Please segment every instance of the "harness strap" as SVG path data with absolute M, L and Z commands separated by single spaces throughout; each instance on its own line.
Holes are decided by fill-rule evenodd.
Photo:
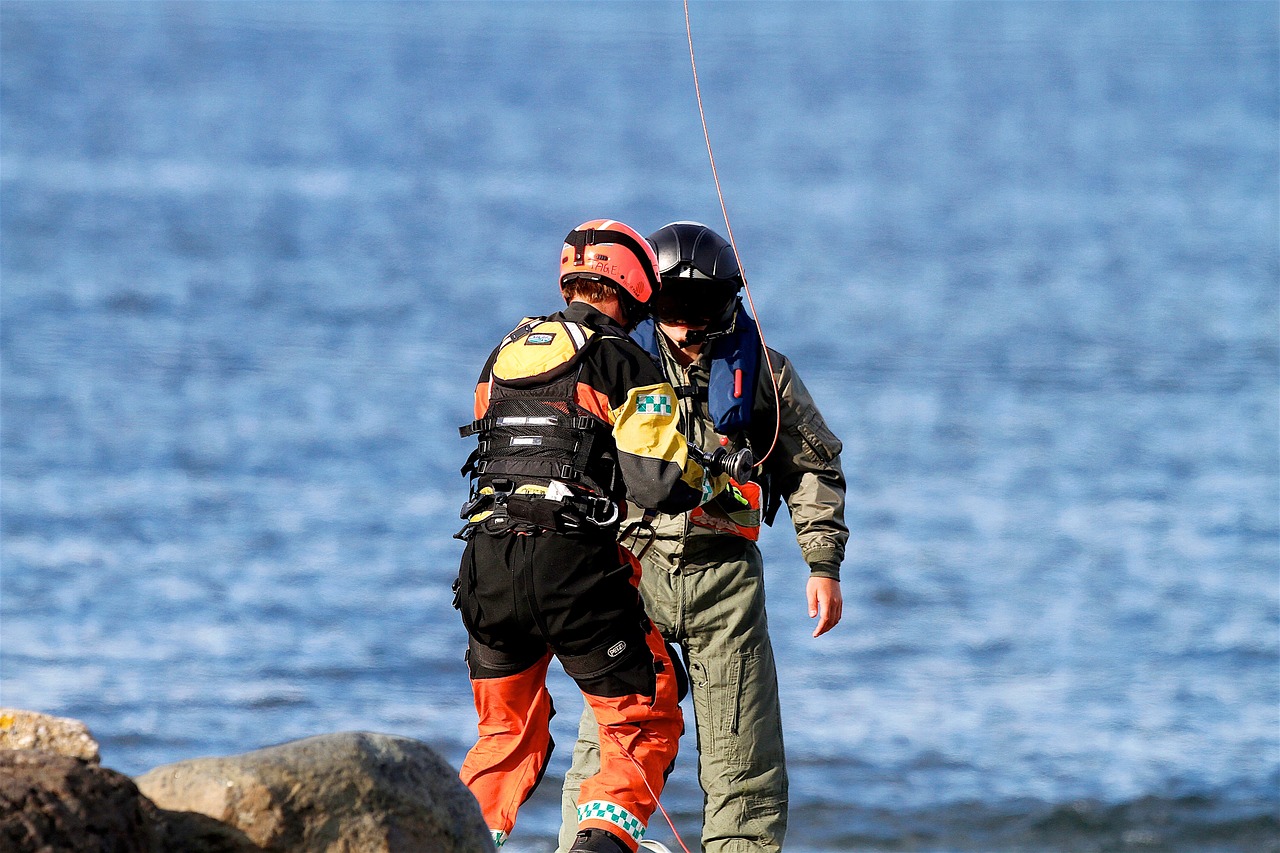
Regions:
M 507 460 L 503 459 L 481 459 L 472 468 L 479 477 L 483 475 L 546 479 L 574 480 L 577 473 L 574 462 L 561 463 L 553 460 L 533 459 Z
M 598 427 L 598 421 L 589 415 L 576 416 L 488 416 L 459 427 L 460 437 L 464 438 L 499 427 L 518 426 L 550 427 L 563 426 L 574 430 L 587 431 Z
M 508 334 L 499 344 L 498 349 L 508 345 L 530 333 L 535 327 L 547 318 L 540 316 L 538 317 L 526 318 L 523 322 Z
M 565 533 L 576 532 L 588 529 L 607 529 L 618 523 L 621 513 L 619 504 L 607 498 L 575 492 L 563 483 L 556 481 L 544 488 L 528 484 L 512 489 L 510 481 L 504 481 L 504 489 L 485 488 L 463 506 L 460 516 L 468 522 L 464 531 L 480 524 L 495 532 L 525 525 Z
M 673 386 L 679 399 L 693 399 L 697 401 L 704 401 L 708 399 L 708 389 L 704 387 L 699 387 L 693 384 Z

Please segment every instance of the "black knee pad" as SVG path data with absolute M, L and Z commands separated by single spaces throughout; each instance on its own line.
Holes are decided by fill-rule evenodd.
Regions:
M 647 645 L 644 634 L 638 630 L 621 632 L 596 648 L 582 654 L 557 654 L 566 672 L 571 676 L 583 691 L 592 695 L 612 698 L 629 695 L 654 696 L 656 691 L 656 675 L 654 658 Z
M 500 678 L 522 672 L 535 664 L 546 652 L 546 648 L 510 649 L 496 649 L 482 644 L 473 637 L 469 637 L 469 644 L 466 656 L 471 679 Z

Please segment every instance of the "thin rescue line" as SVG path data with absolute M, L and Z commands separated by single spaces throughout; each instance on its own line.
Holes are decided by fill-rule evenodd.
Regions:
M 698 108 L 716 190 L 730 243 L 737 259 L 740 273 L 751 311 L 756 320 L 767 369 L 774 390 L 775 428 L 773 439 L 767 451 L 756 463 L 761 464 L 769 457 L 776 445 L 780 434 L 781 401 L 772 362 L 748 282 L 741 254 L 737 248 L 720 184 L 704 111 L 697 71 L 688 6 L 688 0 L 683 1 L 687 37 Z M 602 726 L 601 731 L 614 742 L 638 770 L 640 777 L 684 852 L 691 853 L 676 828 L 672 819 L 649 784 L 643 769 L 631 753 L 611 731 Z
M 640 778 L 649 792 L 672 832 L 675 838 L 685 853 L 691 853 L 679 834 L 670 815 L 662 805 L 658 796 L 649 783 L 644 769 L 612 731 L 603 726 L 599 728 L 619 749 L 630 760 L 637 770 Z
M 770 354 L 766 343 L 760 316 L 755 306 L 745 271 L 742 255 L 738 250 L 721 188 L 711 143 L 701 95 L 691 30 L 688 0 L 683 1 L 687 37 L 697 103 L 714 182 L 729 240 L 737 261 L 751 313 L 755 317 L 765 361 L 774 393 L 775 429 L 772 441 L 767 451 L 755 463 L 760 466 L 771 454 L 776 446 L 780 433 L 781 400 Z

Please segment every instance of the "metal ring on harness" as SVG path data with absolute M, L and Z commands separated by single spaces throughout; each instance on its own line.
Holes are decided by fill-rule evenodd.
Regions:
M 597 504 L 598 507 L 601 503 L 607 503 L 610 508 L 610 515 L 605 519 L 601 519 L 595 518 L 593 514 L 590 519 L 598 525 L 602 527 L 607 527 L 612 525 L 620 519 L 621 513 L 619 502 L 605 499 L 598 499 Z
M 635 558 L 640 561 L 656 539 L 656 529 L 651 525 L 657 513 L 651 510 L 646 510 L 641 517 L 626 527 L 618 537 L 620 542 L 632 540 L 629 549 Z M 644 544 L 637 549 L 636 547 L 641 541 L 643 536 Z

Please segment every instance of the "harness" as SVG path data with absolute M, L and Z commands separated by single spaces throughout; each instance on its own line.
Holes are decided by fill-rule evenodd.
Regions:
M 715 432 L 722 436 L 736 436 L 750 444 L 748 437 L 756 402 L 756 393 L 761 361 L 762 340 L 755 322 L 739 303 L 731 330 L 711 338 L 711 359 L 707 389 L 684 384 L 675 388 L 680 397 L 706 401 Z M 757 474 L 753 483 L 741 484 L 737 492 L 726 491 L 718 501 L 728 518 L 718 519 L 698 509 L 693 510 L 694 523 L 756 540 L 760 521 L 771 526 L 783 501 L 773 486 L 770 473 L 766 470 Z M 645 319 L 632 332 L 631 337 L 661 364 L 657 327 L 654 319 Z
M 750 425 L 761 360 L 761 341 L 756 324 L 747 312 L 739 307 L 732 330 L 714 338 L 711 343 L 711 362 L 707 392 L 708 407 L 716 432 L 722 435 L 729 435 L 746 430 Z M 631 337 L 655 358 L 660 358 L 656 324 L 651 318 L 638 324 Z M 675 389 L 685 396 L 691 396 L 693 390 L 686 385 Z
M 578 405 L 576 395 L 584 355 L 602 338 L 622 336 L 569 321 L 530 317 L 500 342 L 493 365 L 488 408 L 485 416 L 459 428 L 461 437 L 478 436 L 477 446 L 460 471 L 471 479 L 470 496 L 459 514 L 467 523 L 457 536 L 466 540 L 480 527 L 492 534 L 540 529 L 569 533 L 613 527 L 620 518 L 621 481 L 610 426 Z

